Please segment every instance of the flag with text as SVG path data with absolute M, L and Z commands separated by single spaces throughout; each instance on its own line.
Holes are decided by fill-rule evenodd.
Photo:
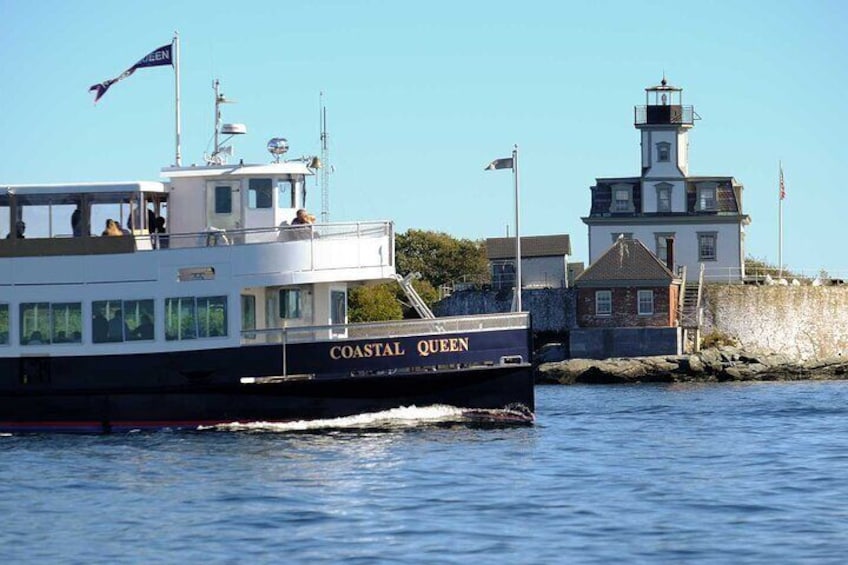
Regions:
M 128 77 L 134 73 L 136 69 L 157 66 L 173 65 L 172 56 L 172 43 L 156 49 L 148 54 L 116 78 L 107 80 L 101 83 L 93 85 L 89 88 L 89 92 L 95 92 L 95 102 L 96 104 L 113 84 Z

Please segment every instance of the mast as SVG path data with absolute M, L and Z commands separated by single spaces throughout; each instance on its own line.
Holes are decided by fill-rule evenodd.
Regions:
M 321 112 L 320 116 L 321 130 L 320 138 L 321 142 L 321 153 L 320 158 L 322 165 L 320 176 L 321 182 L 321 223 L 329 223 L 329 175 L 330 171 L 329 160 L 328 137 L 327 126 L 327 116 L 326 107 L 323 102 L 323 90 L 320 94 L 320 100 Z

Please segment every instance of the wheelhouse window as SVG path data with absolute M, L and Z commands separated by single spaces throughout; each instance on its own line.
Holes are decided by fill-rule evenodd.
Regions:
M 153 299 L 133 300 L 116 300 L 96 301 L 92 303 L 92 342 L 99 343 L 154 340 L 155 335 L 155 320 L 154 303 Z
M 671 144 L 667 142 L 660 142 L 656 144 L 657 150 L 657 162 L 666 162 L 670 161 L 670 152 Z
M 233 210 L 232 188 L 228 185 L 215 186 L 214 193 L 214 208 L 215 214 L 231 214 Z
M 20 305 L 20 341 L 22 345 L 36 345 L 54 343 L 81 343 L 81 303 L 54 303 L 40 302 L 38 303 L 24 303 Z
M 302 291 L 299 289 L 281 289 L 279 292 L 279 307 L 280 305 L 279 317 L 283 319 L 296 319 L 302 317 Z
M 248 207 L 252 209 L 267 209 L 272 207 L 272 198 L 273 192 L 272 183 L 272 179 L 268 178 L 257 178 L 253 179 L 249 179 L 248 194 Z
M 605 317 L 611 316 L 612 312 L 612 294 L 610 290 L 599 290 L 595 292 L 595 312 L 596 316 Z
M 278 208 L 296 208 L 295 195 L 296 194 L 292 186 L 292 182 L 289 180 L 277 180 L 277 204 Z
M 0 345 L 9 345 L 9 308 L 8 304 L 0 304 Z
M 717 260 L 717 233 L 713 232 L 704 233 L 700 231 L 697 235 L 698 239 L 699 261 L 713 261 Z
M 637 294 L 638 304 L 638 315 L 646 316 L 654 314 L 654 296 L 652 290 L 638 290 Z

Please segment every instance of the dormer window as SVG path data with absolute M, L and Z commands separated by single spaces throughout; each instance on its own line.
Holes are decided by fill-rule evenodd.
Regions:
M 698 211 L 707 211 L 716 210 L 717 206 L 716 193 L 716 186 L 702 186 L 698 188 Z
M 666 162 L 670 161 L 670 152 L 671 144 L 667 142 L 660 142 L 656 144 L 657 150 L 657 162 Z
M 632 187 L 629 185 L 614 185 L 612 189 L 612 195 L 611 212 L 616 213 L 626 213 L 635 211 L 632 196 Z

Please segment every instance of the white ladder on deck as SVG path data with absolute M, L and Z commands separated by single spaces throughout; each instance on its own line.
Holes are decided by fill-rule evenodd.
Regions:
M 404 276 L 395 274 L 394 277 L 400 285 L 409 300 L 411 305 L 416 311 L 422 319 L 436 319 L 432 311 L 427 305 L 414 288 L 411 281 L 416 278 L 420 278 L 420 273 L 414 272 Z

